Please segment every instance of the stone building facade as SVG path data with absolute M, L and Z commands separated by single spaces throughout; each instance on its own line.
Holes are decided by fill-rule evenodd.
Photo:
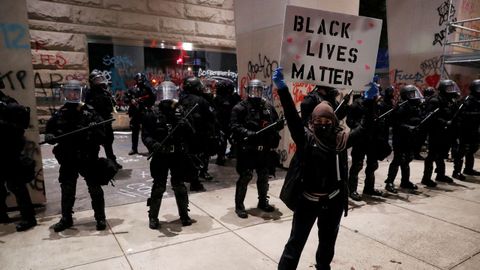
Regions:
M 28 20 L 30 29 L 32 60 L 34 71 L 35 90 L 39 107 L 39 115 L 48 115 L 49 103 L 49 98 L 56 95 L 55 88 L 61 83 L 67 80 L 74 79 L 87 82 L 90 70 L 89 63 L 89 43 L 98 40 L 108 43 L 153 48 L 162 48 L 176 45 L 182 42 L 188 42 L 193 44 L 194 48 L 213 51 L 235 53 L 235 36 L 233 0 L 75 0 L 27 0 Z

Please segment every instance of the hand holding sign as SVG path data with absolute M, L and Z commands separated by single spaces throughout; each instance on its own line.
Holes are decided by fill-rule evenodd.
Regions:
M 275 70 L 273 74 L 272 79 L 278 89 L 282 89 L 287 87 L 286 83 L 285 82 L 284 77 L 282 72 L 283 68 L 280 67 L 276 69 Z
M 287 80 L 340 88 L 361 89 L 368 83 L 373 76 L 379 40 L 382 22 L 376 19 L 292 6 L 287 6 L 282 47 L 282 54 L 280 66 L 284 67 L 284 72 Z

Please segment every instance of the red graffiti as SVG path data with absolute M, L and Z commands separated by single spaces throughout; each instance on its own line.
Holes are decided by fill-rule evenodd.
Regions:
M 58 54 L 52 55 L 54 54 L 44 54 L 34 55 L 32 58 L 32 64 L 37 64 L 55 66 L 58 68 L 62 69 L 67 64 L 67 60 L 60 54 L 56 53 Z
M 440 75 L 438 74 L 432 74 L 434 75 L 430 75 L 425 78 L 425 82 L 429 85 L 427 86 L 436 87 L 438 82 L 439 82 L 440 78 Z
M 33 40 L 33 47 L 35 50 L 36 53 L 39 50 L 45 50 L 44 44 L 45 46 L 47 43 L 46 41 L 40 40 Z

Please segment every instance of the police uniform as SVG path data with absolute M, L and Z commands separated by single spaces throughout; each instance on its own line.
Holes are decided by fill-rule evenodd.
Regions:
M 85 103 L 93 107 L 98 114 L 105 120 L 110 119 L 114 116 L 112 114 L 116 103 L 111 93 L 108 89 L 103 89 L 100 85 L 96 85 L 91 83 L 91 88 L 86 90 L 85 99 Z M 113 151 L 114 134 L 111 122 L 104 124 L 105 136 L 105 142 L 103 145 L 105 152 L 106 157 L 114 161 L 118 168 L 122 168 L 122 166 L 117 162 L 116 157 Z
M 279 120 L 278 115 L 273 107 L 262 99 L 258 97 L 254 98 L 249 97 L 233 107 L 231 118 L 231 124 L 233 137 L 237 145 L 237 159 L 236 170 L 239 175 L 236 185 L 235 200 L 235 209 L 238 216 L 242 218 L 248 217 L 244 204 L 248 184 L 253 176 L 253 169 L 257 174 L 258 208 L 268 212 L 275 210 L 268 202 L 268 198 L 267 193 L 269 188 L 268 179 L 268 160 L 270 151 L 278 146 L 280 137 L 278 131 L 283 128 L 283 124 L 257 135 L 256 132 Z
M 130 128 L 132 132 L 132 148 L 129 153 L 130 155 L 138 153 L 138 146 L 139 134 L 141 126 L 142 114 L 145 110 L 150 108 L 154 105 L 156 98 L 154 93 L 154 89 L 148 84 L 145 74 L 140 73 L 134 76 L 137 83 L 134 88 L 129 89 L 126 94 L 125 98 L 125 102 L 129 105 L 128 114 L 130 118 Z
M 16 226 L 17 231 L 24 231 L 36 225 L 35 213 L 26 183 L 32 181 L 33 177 L 26 178 L 22 176 L 22 172 L 26 169 L 22 161 L 22 152 L 25 144 L 24 131 L 28 128 L 30 115 L 28 108 L 19 105 L 17 101 L 0 91 L 0 142 L 1 146 L 0 161 L 0 223 L 6 223 L 10 222 L 7 212 L 7 206 L 5 200 L 8 194 L 6 187 L 15 195 L 21 216 L 21 220 Z
M 59 174 L 59 179 L 61 190 L 61 199 L 62 217 L 60 221 L 54 225 L 54 231 L 59 232 L 65 230 L 73 225 L 73 221 L 72 216 L 75 199 L 77 179 L 79 175 L 83 176 L 86 181 L 91 200 L 91 204 L 94 211 L 94 216 L 97 222 L 97 230 L 105 230 L 106 224 L 104 194 L 101 186 L 97 168 L 100 147 L 105 141 L 105 135 L 103 126 L 99 125 L 81 132 L 55 140 L 50 140 L 49 143 L 57 145 L 53 148 L 53 152 L 60 165 Z M 83 128 L 103 120 L 90 105 L 79 103 L 70 103 L 66 102 L 49 120 L 46 126 L 46 138 L 53 138 L 63 134 Z
M 159 103 L 159 107 L 146 112 L 142 127 L 142 140 L 150 152 L 154 152 L 150 165 L 150 172 L 154 180 L 151 192 L 151 196 L 148 200 L 149 212 L 149 227 L 156 230 L 159 226 L 158 216 L 161 204 L 163 194 L 166 189 L 167 177 L 170 170 L 171 184 L 175 197 L 181 221 L 184 226 L 192 225 L 192 222 L 188 214 L 188 195 L 184 182 L 187 176 L 184 165 L 188 163 L 188 142 L 193 135 L 193 130 L 190 124 L 186 120 L 182 120 L 184 112 L 177 102 L 172 100 L 165 100 Z M 164 140 L 170 134 L 169 138 Z
M 461 172 L 463 164 L 463 159 L 465 156 L 465 166 L 463 173 L 469 175 L 479 176 L 480 172 L 474 170 L 474 155 L 479 148 L 479 143 L 480 133 L 479 129 L 480 125 L 480 80 L 474 80 L 470 86 L 470 94 L 462 102 L 462 108 L 458 115 L 458 122 L 453 124 L 457 127 L 459 144 L 457 153 L 454 156 L 454 166 L 453 177 L 460 180 L 465 180 L 465 177 Z

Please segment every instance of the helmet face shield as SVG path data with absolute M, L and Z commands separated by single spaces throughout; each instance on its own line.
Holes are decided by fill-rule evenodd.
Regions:
M 157 101 L 168 100 L 178 100 L 179 97 L 177 87 L 174 83 L 169 81 L 165 81 L 160 84 L 157 89 Z
M 250 81 L 246 89 L 247 97 L 250 98 L 256 98 L 260 99 L 264 97 L 265 87 L 263 82 L 257 79 L 255 79 Z
M 407 98 L 410 100 L 419 100 L 423 99 L 423 97 L 419 90 L 417 89 L 409 91 L 407 93 Z
M 65 103 L 80 103 L 82 99 L 83 88 L 84 88 L 78 81 L 74 82 L 75 81 L 70 81 L 63 85 L 61 89 L 62 99 Z
M 262 98 L 263 96 L 264 87 L 260 86 L 256 86 L 250 87 L 250 85 L 247 89 L 247 93 L 248 97 L 257 98 Z
M 94 86 L 98 86 L 102 88 L 103 89 L 107 89 L 108 87 L 108 81 L 103 75 L 99 75 L 95 77 L 94 77 L 91 82 Z

